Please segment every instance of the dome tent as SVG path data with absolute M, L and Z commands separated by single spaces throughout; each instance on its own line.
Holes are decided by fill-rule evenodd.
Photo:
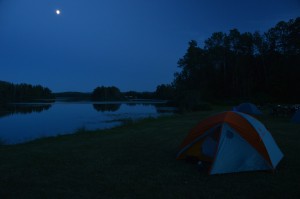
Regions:
M 238 112 L 223 112 L 208 118 L 201 122 L 193 129 L 191 131 L 184 140 L 177 155 L 177 159 L 183 159 L 188 157 L 192 157 L 202 161 L 209 162 L 209 174 L 215 174 L 247 171 L 260 170 L 274 170 L 283 157 L 283 155 L 270 133 L 265 127 L 264 125 L 254 118 L 252 116 Z
M 245 113 L 252 115 L 262 115 L 262 113 L 257 107 L 257 106 L 251 103 L 241 103 L 241 104 L 233 108 L 234 111 L 237 111 Z

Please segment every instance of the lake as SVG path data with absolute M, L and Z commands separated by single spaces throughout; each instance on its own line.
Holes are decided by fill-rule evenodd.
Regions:
M 62 102 L 48 103 L 30 103 L 16 104 L 0 105 L 0 142 L 6 144 L 16 144 L 44 137 L 54 136 L 73 133 L 81 129 L 91 130 L 112 128 L 120 125 L 127 120 L 137 120 L 149 117 L 157 117 L 163 115 L 169 115 L 174 112 L 174 108 L 166 107 L 163 103 L 143 102 L 136 103 L 130 102 L 107 103 L 83 102 Z

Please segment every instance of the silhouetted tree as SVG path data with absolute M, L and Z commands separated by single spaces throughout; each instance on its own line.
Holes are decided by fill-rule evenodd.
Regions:
M 300 83 L 300 18 L 286 22 L 280 22 L 273 28 L 262 34 L 257 32 L 251 33 L 241 33 L 236 29 L 230 30 L 228 34 L 220 32 L 213 33 L 205 42 L 204 48 L 200 48 L 194 40 L 190 41 L 186 54 L 178 62 L 178 66 L 182 71 L 175 73 L 173 83 L 176 93 L 177 102 L 185 103 L 189 102 L 196 104 L 204 100 L 212 100 L 216 99 L 229 100 L 249 100 L 263 102 L 263 101 L 296 102 L 300 100 L 300 94 L 297 90 Z
M 0 103 L 15 102 L 23 102 L 34 101 L 38 101 L 46 99 L 48 100 L 50 99 L 54 99 L 54 96 L 49 88 L 43 87 L 39 85 L 35 86 L 28 84 L 14 84 L 2 81 L 0 81 Z
M 92 100 L 97 101 L 113 101 L 124 100 L 124 97 L 118 88 L 113 86 L 111 87 L 106 87 L 103 86 L 95 88 L 93 92 L 92 93 Z
M 155 92 L 156 98 L 166 100 L 173 100 L 175 95 L 175 90 L 174 86 L 167 84 L 162 84 L 158 86 L 157 87 Z

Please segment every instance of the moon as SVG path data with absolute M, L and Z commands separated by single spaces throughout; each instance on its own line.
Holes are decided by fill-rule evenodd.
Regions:
M 59 15 L 61 14 L 61 11 L 58 9 L 56 9 L 55 12 L 58 16 Z

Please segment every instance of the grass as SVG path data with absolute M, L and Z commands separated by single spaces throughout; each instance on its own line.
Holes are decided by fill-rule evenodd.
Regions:
M 151 118 L 139 122 L 129 123 L 123 126 L 108 130 L 90 132 L 80 129 L 81 133 L 41 139 L 23 144 L 0 147 L 0 198 L 95 198 L 300 198 L 299 188 L 300 180 L 300 162 L 298 153 L 300 152 L 300 125 L 290 123 L 288 119 L 274 118 L 266 116 L 259 118 L 272 133 L 275 139 L 285 156 L 275 173 L 265 172 L 249 172 L 210 176 L 197 170 L 195 165 L 174 159 L 179 145 L 190 129 L 202 119 L 215 112 L 224 110 L 224 107 L 219 107 L 211 111 L 192 113 L 155 119 Z

